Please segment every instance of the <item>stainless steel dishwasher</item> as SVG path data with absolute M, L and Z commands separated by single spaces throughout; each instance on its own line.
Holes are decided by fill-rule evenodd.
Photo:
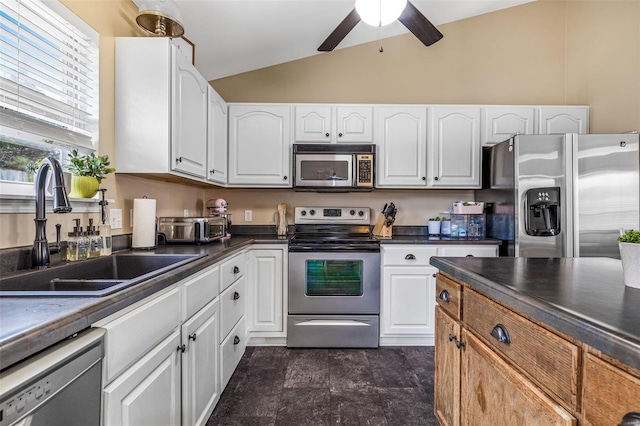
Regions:
M 102 366 L 104 329 L 94 328 L 82 332 L 75 336 L 55 345 L 0 373 L 0 426 L 37 426 L 41 425 L 54 426 L 100 426 Z

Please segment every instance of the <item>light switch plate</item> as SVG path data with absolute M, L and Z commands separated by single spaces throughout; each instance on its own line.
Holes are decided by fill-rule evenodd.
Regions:
M 111 229 L 122 229 L 122 210 L 120 209 L 109 209 L 109 217 Z
M 252 220 L 252 211 L 250 210 L 245 210 L 244 214 L 245 216 L 245 222 L 251 222 Z

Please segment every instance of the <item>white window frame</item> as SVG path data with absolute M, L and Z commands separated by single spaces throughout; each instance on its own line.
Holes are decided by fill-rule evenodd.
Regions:
M 95 128 L 90 145 L 78 146 L 81 150 L 87 152 L 98 151 L 99 143 L 98 139 L 99 129 L 99 86 L 100 82 L 99 75 L 99 33 L 64 5 L 58 0 L 41 0 L 48 8 L 89 37 L 96 50 L 95 55 L 96 86 L 95 95 Z M 33 183 L 25 182 L 0 181 L 0 213 L 18 213 L 36 211 L 32 201 L 35 197 Z M 13 130 L 3 126 L 2 133 L 10 135 Z M 85 210 L 82 206 L 79 210 L 74 207 L 74 211 L 79 211 Z M 75 204 L 78 200 L 73 200 Z

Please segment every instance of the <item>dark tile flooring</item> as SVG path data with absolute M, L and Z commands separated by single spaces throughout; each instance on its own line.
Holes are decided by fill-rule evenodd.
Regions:
M 307 425 L 438 425 L 433 413 L 433 347 L 383 347 L 376 349 L 289 349 L 282 347 L 249 347 L 233 375 L 207 425 L 284 425 L 288 426 Z

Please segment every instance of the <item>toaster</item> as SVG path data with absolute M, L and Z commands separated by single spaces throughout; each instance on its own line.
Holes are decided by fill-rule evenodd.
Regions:
M 167 244 L 188 243 L 208 243 L 222 238 L 227 235 L 227 220 L 223 217 L 160 217 L 158 221 L 158 232 L 165 240 Z

